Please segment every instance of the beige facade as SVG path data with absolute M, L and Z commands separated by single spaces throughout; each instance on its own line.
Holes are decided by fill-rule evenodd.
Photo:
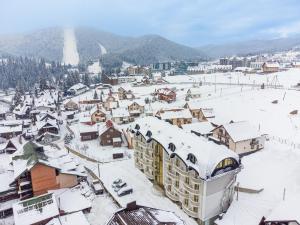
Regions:
M 175 153 L 169 153 L 159 142 L 152 138 L 150 142 L 141 134 L 133 136 L 134 158 L 135 166 L 143 172 L 148 179 L 152 180 L 154 184 L 161 186 L 165 191 L 165 195 L 173 201 L 178 203 L 184 212 L 197 220 L 199 224 L 211 224 L 218 214 L 226 210 L 231 202 L 234 192 L 234 183 L 237 171 L 235 170 L 228 172 L 223 175 L 216 172 L 216 176 L 209 179 L 204 179 L 199 176 L 198 172 L 190 167 L 186 161 L 182 159 Z M 216 167 L 215 171 L 221 171 L 229 166 L 233 166 L 236 162 L 230 158 L 222 160 Z
M 77 177 L 76 175 L 66 174 L 61 173 L 55 178 L 57 179 L 57 183 L 59 183 L 60 188 L 68 188 L 76 186 L 78 183 Z

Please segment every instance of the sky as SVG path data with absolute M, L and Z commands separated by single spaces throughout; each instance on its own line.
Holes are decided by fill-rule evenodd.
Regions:
M 209 44 L 218 44 L 257 39 L 271 39 L 283 37 L 288 37 L 300 34 L 300 0 L 0 0 L 0 34 L 6 34 L 26 32 L 49 27 L 75 27 L 86 26 L 126 36 L 138 36 L 148 34 L 157 34 L 179 43 L 194 47 Z

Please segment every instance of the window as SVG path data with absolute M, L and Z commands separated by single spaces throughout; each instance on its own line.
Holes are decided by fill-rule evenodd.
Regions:
M 198 207 L 193 207 L 193 212 L 197 212 L 196 213 L 198 212 Z
M 185 183 L 188 184 L 189 184 L 189 177 L 186 177 L 185 179 Z
M 178 158 L 176 158 L 176 164 L 175 162 L 176 166 L 178 166 L 180 165 L 180 162 Z
M 188 201 L 189 203 L 188 199 L 184 199 L 184 205 L 187 206 L 188 206 Z
M 110 138 L 110 135 L 108 134 L 105 136 L 108 138 Z
M 193 197 L 194 202 L 198 202 L 199 201 L 199 197 L 196 195 L 194 195 L 194 199 Z
M 176 181 L 175 183 L 175 187 L 177 187 L 178 189 L 179 185 L 179 181 Z
M 168 171 L 171 171 L 172 170 L 172 166 L 170 165 L 168 165 Z
M 194 187 L 195 190 L 199 190 L 199 184 L 195 184 Z
M 171 191 L 171 185 L 168 185 L 167 190 L 170 191 Z
M 111 143 L 111 140 L 107 140 L 107 143 Z

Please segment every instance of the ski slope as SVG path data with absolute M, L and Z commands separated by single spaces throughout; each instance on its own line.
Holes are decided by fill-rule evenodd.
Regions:
M 64 32 L 64 39 L 63 58 L 63 63 L 65 64 L 69 64 L 73 66 L 77 66 L 79 62 L 79 55 L 77 49 L 76 39 L 74 30 L 72 29 L 65 29 Z

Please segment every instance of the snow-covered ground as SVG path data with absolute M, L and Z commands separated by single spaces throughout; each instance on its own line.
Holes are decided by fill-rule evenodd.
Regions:
M 257 189 L 257 190 L 263 188 L 263 191 L 257 194 L 248 194 L 240 192 L 238 198 L 235 197 L 233 202 L 228 211 L 224 216 L 222 220 L 217 221 L 217 225 L 255 225 L 259 223 L 263 216 L 268 216 L 276 206 L 284 201 L 284 188 L 285 190 L 285 201 L 292 199 L 299 195 L 300 187 L 300 178 L 299 174 L 300 168 L 300 150 L 291 148 L 285 144 L 281 144 L 275 141 L 267 142 L 265 149 L 261 151 L 243 158 L 242 161 L 244 168 L 239 174 L 237 180 L 241 187 L 245 187 Z M 300 197 L 299 199 L 295 200 L 299 203 Z
M 69 28 L 64 30 L 64 39 L 63 58 L 63 63 L 65 64 L 69 64 L 73 66 L 74 66 L 78 65 L 79 61 L 79 55 L 77 49 L 76 38 L 75 33 L 73 29 L 72 29 Z
M 251 85 L 253 84 L 260 85 L 263 83 L 266 85 L 282 85 L 288 88 L 295 85 L 300 82 L 300 68 L 293 68 L 286 71 L 276 73 L 266 74 L 249 74 L 245 75 L 239 72 L 220 73 L 204 74 L 191 75 L 173 76 L 169 76 L 164 79 L 172 83 L 195 82 L 195 83 L 204 82 L 218 83 L 239 84 L 247 84 Z

